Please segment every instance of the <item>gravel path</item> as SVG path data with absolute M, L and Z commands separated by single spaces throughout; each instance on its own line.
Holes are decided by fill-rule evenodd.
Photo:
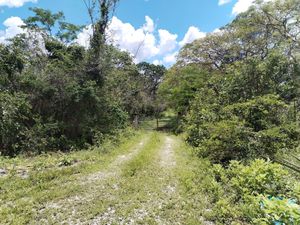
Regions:
M 149 137 L 147 136 L 138 143 L 128 154 L 124 155 L 120 155 L 110 164 L 106 170 L 102 171 L 83 177 L 79 177 L 78 183 L 84 187 L 85 191 L 84 193 L 77 194 L 69 198 L 54 202 L 50 202 L 46 204 L 44 208 L 40 210 L 37 216 L 37 220 L 39 220 L 39 223 L 46 224 L 81 224 L 81 219 L 75 219 L 80 211 L 80 207 L 85 204 L 89 204 L 95 197 L 97 195 L 101 194 L 101 198 L 109 198 L 110 193 L 105 191 L 109 188 L 115 189 L 119 188 L 117 182 L 122 171 L 121 169 L 124 164 L 129 161 L 137 155 L 139 151 L 141 151 L 146 143 L 149 141 Z M 52 215 L 49 221 L 49 218 L 45 219 L 42 215 L 46 213 Z M 115 184 L 111 187 L 107 187 L 111 180 L 116 180 Z M 66 221 L 66 214 L 68 218 Z

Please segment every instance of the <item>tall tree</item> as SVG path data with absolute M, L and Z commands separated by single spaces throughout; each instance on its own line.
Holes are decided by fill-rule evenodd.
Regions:
M 106 44 L 106 39 L 105 32 L 109 22 L 110 16 L 119 0 L 83 0 L 86 6 L 89 15 L 91 20 L 92 32 L 92 36 L 90 40 L 90 46 L 89 53 L 90 57 L 88 61 L 87 68 L 88 72 L 93 79 L 100 85 L 103 83 L 105 71 L 110 63 L 111 56 L 110 56 L 108 47 Z

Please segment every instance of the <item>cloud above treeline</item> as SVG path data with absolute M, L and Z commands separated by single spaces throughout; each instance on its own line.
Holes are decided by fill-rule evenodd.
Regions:
M 145 61 L 152 62 L 156 64 L 163 64 L 168 66 L 174 64 L 176 61 L 176 57 L 179 51 L 184 45 L 192 42 L 197 39 L 205 37 L 206 33 L 201 31 L 200 29 L 194 26 L 190 26 L 182 39 L 179 39 L 178 34 L 173 33 L 165 29 L 156 28 L 156 25 L 150 16 L 145 16 L 145 23 L 140 27 L 134 27 L 131 23 L 125 22 L 114 16 L 110 22 L 107 34 L 109 42 L 122 50 L 129 52 L 134 57 L 134 61 L 137 62 Z M 26 32 L 19 26 L 25 25 L 20 17 L 10 17 L 4 21 L 3 25 L 6 27 L 2 30 L 0 30 L 0 43 L 2 43 L 18 34 Z M 246 11 L 253 4 L 255 0 L 237 0 L 232 9 L 232 14 L 235 15 Z M 88 47 L 90 38 L 92 31 L 91 25 L 89 25 L 79 34 L 76 42 L 84 47 Z M 36 2 L 39 0 L 0 0 L 0 6 L 15 7 L 20 7 L 29 2 Z M 219 4 L 220 6 L 231 3 L 234 0 L 219 0 Z M 267 2 L 272 0 L 263 0 Z
M 145 22 L 143 26 L 136 28 L 132 24 L 124 22 L 114 16 L 109 25 L 107 34 L 109 42 L 122 50 L 127 51 L 134 57 L 136 62 L 147 61 L 151 61 L 157 64 L 167 64 L 167 65 L 175 63 L 177 54 L 179 49 L 186 44 L 190 43 L 196 39 L 204 37 L 206 34 L 200 31 L 200 29 L 193 26 L 190 27 L 182 40 L 178 40 L 178 35 L 164 29 L 160 29 L 156 30 L 154 20 L 148 16 L 145 16 Z M 87 26 L 78 36 L 77 42 L 81 45 L 86 47 L 88 46 L 91 33 L 91 27 Z
M 239 14 L 247 11 L 255 1 L 256 0 L 238 0 L 234 5 L 232 10 L 232 14 L 234 15 L 238 15 Z M 232 0 L 219 0 L 219 6 L 221 6 L 232 2 Z M 271 1 L 273 0 L 262 0 L 265 2 Z
M 196 39 L 204 37 L 205 33 L 200 31 L 199 29 L 193 26 L 190 27 L 182 40 L 178 40 L 178 35 L 164 29 L 160 29 L 156 30 L 154 21 L 148 16 L 146 16 L 144 25 L 136 29 L 132 24 L 121 21 L 118 17 L 113 17 L 109 25 L 107 33 L 108 41 L 120 49 L 129 52 L 134 58 L 135 62 L 147 61 L 159 64 L 170 65 L 176 63 L 176 56 L 180 48 L 186 44 L 190 43 Z M 18 34 L 26 32 L 20 26 L 25 25 L 21 18 L 17 17 L 10 17 L 4 21 L 3 25 L 7 28 L 0 30 L 0 43 L 5 43 L 8 39 L 12 38 Z M 89 46 L 90 37 L 92 33 L 91 25 L 89 25 L 79 34 L 76 42 L 80 45 L 87 47 Z
M 17 35 L 25 32 L 20 26 L 24 25 L 24 23 L 22 19 L 18 17 L 11 17 L 7 19 L 6 19 L 3 24 L 6 28 L 5 30 L 0 30 L 0 43 L 5 43 L 8 39 L 12 38 Z

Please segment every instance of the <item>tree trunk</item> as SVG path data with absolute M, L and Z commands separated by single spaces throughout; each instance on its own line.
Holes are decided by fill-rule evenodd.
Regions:
M 133 124 L 136 129 L 138 128 L 139 123 L 139 119 L 138 115 L 135 115 L 134 118 Z

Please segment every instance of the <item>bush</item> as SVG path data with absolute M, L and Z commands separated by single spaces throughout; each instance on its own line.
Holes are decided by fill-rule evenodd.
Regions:
M 254 139 L 249 144 L 255 153 L 256 157 L 260 156 L 273 158 L 279 153 L 289 153 L 293 151 L 299 144 L 299 139 L 300 133 L 296 126 L 291 124 L 288 124 L 283 126 L 274 127 L 270 129 L 264 130 L 254 133 Z
M 269 224 L 273 223 L 280 224 L 291 224 L 293 225 L 300 224 L 300 205 L 296 204 L 296 202 L 290 199 L 286 199 L 270 197 L 268 198 L 264 197 L 261 203 L 262 212 L 263 216 L 262 218 L 254 219 L 254 223 L 259 225 L 264 224 Z
M 226 181 L 229 186 L 236 192 L 235 195 L 237 196 L 252 195 L 256 196 L 261 195 L 266 195 L 279 196 L 283 194 L 287 195 L 292 190 L 292 186 L 288 178 L 288 172 L 281 167 L 280 165 L 269 162 L 262 160 L 255 160 L 250 162 L 250 164 L 245 166 L 239 162 L 235 161 L 231 162 L 226 172 Z
M 295 187 L 294 183 L 296 183 L 280 165 L 263 160 L 253 160 L 247 166 L 237 161 L 231 161 L 229 167 L 226 169 L 220 165 L 214 165 L 213 169 L 216 180 L 223 189 L 223 195 L 215 201 L 210 217 L 221 224 L 241 224 L 245 223 L 268 224 L 273 224 L 276 222 L 281 222 L 285 224 L 298 224 L 299 220 L 299 205 L 297 201 L 299 183 Z
M 288 106 L 284 102 L 280 100 L 278 96 L 272 95 L 264 95 L 266 96 L 261 96 L 254 99 L 246 102 L 233 104 L 228 106 L 223 109 L 225 115 L 230 118 L 233 116 L 238 117 L 240 120 L 245 121 L 247 127 L 251 127 L 256 132 L 274 127 L 283 124 L 285 120 L 285 116 L 288 110 Z
M 54 151 L 58 150 L 63 151 L 71 148 L 73 143 L 64 136 L 61 131 L 62 129 L 58 122 L 54 122 L 42 123 L 40 119 L 35 119 L 35 124 L 29 129 L 28 129 L 22 133 L 24 137 L 20 145 L 20 150 L 22 153 L 33 154 L 37 154 L 44 153 L 50 151 Z
M 27 96 L 23 93 L 19 93 L 11 94 L 3 91 L 0 95 L 0 135 L 1 133 L 0 142 L 0 154 L 8 155 L 12 156 L 16 154 L 20 151 L 20 144 L 25 138 L 23 134 L 28 130 L 32 121 L 31 106 L 27 100 Z
M 243 123 L 237 121 L 231 120 L 225 120 L 217 123 L 212 123 L 204 124 L 199 131 L 200 136 L 202 136 L 201 145 L 197 148 L 199 156 L 208 157 L 212 161 L 216 163 L 220 163 L 227 164 L 231 160 L 239 160 L 250 157 L 251 150 L 249 147 L 250 138 L 252 134 L 250 129 L 245 127 Z
M 211 103 L 209 104 L 203 103 L 196 98 L 189 113 L 186 117 L 187 125 L 186 124 L 187 142 L 196 148 L 200 156 L 207 157 L 215 163 L 227 164 L 231 160 L 243 160 L 259 158 L 274 158 L 277 153 L 284 151 L 292 151 L 299 143 L 300 133 L 296 126 L 291 124 L 288 120 L 288 106 L 275 95 L 264 95 L 242 103 L 236 103 L 222 108 L 221 104 Z

